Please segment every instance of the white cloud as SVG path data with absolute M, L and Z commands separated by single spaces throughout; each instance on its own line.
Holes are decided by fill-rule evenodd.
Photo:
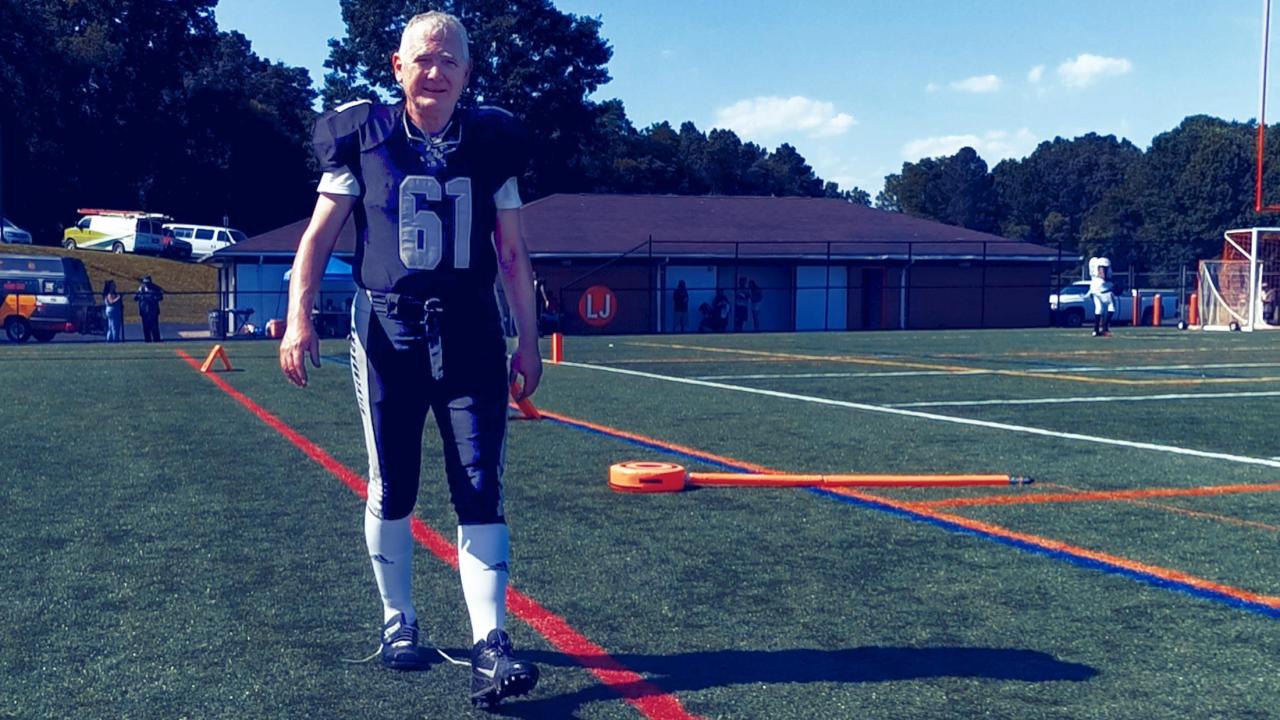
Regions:
M 1132 70 L 1132 64 L 1128 59 L 1107 57 L 1084 53 L 1073 59 L 1066 60 L 1057 67 L 1057 73 L 1063 84 L 1069 87 L 1083 88 L 1093 84 L 1099 79 L 1106 76 L 1113 76 L 1126 74 Z
M 937 83 L 931 82 L 925 86 L 925 92 L 930 93 L 936 92 L 941 89 Z
M 1028 128 L 1022 128 L 1014 132 L 1002 131 L 991 131 L 982 135 L 970 134 L 929 137 L 910 141 L 902 148 L 902 155 L 905 160 L 914 162 L 926 157 L 950 156 L 965 146 L 974 148 L 989 165 L 993 165 L 996 161 L 1007 158 L 1024 157 L 1034 150 L 1038 140 Z
M 954 90 L 963 92 L 978 93 L 986 93 L 998 91 L 1002 84 L 1001 78 L 993 74 L 988 75 L 974 76 L 950 83 L 949 87 Z
M 1027 80 L 1032 84 L 1036 84 L 1040 83 L 1045 69 L 1045 65 L 1036 65 L 1030 69 L 1027 76 Z
M 799 132 L 814 138 L 830 137 L 844 134 L 857 122 L 852 115 L 837 111 L 832 103 L 796 96 L 788 98 L 769 96 L 744 100 L 716 110 L 715 126 L 730 129 L 742 137 L 757 140 L 761 140 Z

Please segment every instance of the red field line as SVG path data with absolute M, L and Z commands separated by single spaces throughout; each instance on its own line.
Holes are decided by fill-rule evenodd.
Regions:
M 527 623 L 553 646 L 573 659 L 645 716 L 654 720 L 699 720 L 685 710 L 677 698 L 645 680 L 643 676 L 629 669 L 572 627 L 562 618 L 542 606 L 532 598 L 511 587 L 508 591 L 508 607 L 514 615 Z M 367 481 L 359 474 L 342 464 L 327 452 L 213 373 L 204 373 L 214 384 L 340 480 L 364 500 L 367 496 Z M 414 517 L 411 522 L 412 533 L 415 539 L 439 559 L 453 567 L 457 568 L 456 546 L 445 537 Z M 198 372 L 201 363 L 180 349 L 175 352 Z
M 919 509 L 932 508 L 1048 503 L 1121 501 L 1139 499 L 1174 497 L 1191 497 L 1280 491 L 1280 483 L 1264 484 L 1243 484 L 1186 488 L 1153 488 L 1107 491 L 1084 491 L 1073 493 L 1053 493 L 985 496 L 914 502 L 908 503 L 911 507 Z

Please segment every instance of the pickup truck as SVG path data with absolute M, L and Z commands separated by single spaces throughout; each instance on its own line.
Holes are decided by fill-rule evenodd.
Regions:
M 1059 292 L 1048 296 L 1052 317 L 1055 324 L 1071 327 L 1078 327 L 1094 319 L 1093 299 L 1088 294 L 1090 282 L 1084 279 L 1063 287 Z M 1139 290 L 1141 324 L 1150 326 L 1153 312 L 1155 294 L 1161 295 L 1161 306 L 1162 322 L 1178 318 L 1179 307 L 1177 290 L 1154 290 Z M 1113 293 L 1115 301 L 1115 311 L 1112 317 L 1112 323 L 1129 323 L 1132 317 L 1133 297 L 1131 292 L 1121 290 Z

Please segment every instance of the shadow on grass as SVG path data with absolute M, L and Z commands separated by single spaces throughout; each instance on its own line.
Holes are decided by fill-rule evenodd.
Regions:
M 1021 649 L 950 647 L 914 648 L 873 646 L 836 650 L 799 649 L 775 651 L 707 651 L 664 656 L 642 655 L 615 655 L 612 659 L 648 679 L 644 682 L 625 683 L 611 687 L 597 683 L 573 693 L 552 697 L 529 699 L 512 698 L 495 709 L 495 714 L 522 718 L 571 717 L 578 708 L 592 702 L 631 698 L 744 684 L 773 683 L 871 683 L 944 677 L 977 678 L 1021 682 L 1084 682 L 1096 676 L 1099 670 L 1087 665 L 1061 661 L 1046 653 Z M 584 661 L 559 653 L 528 650 L 518 653 L 545 668 L 560 667 L 583 667 L 616 670 L 605 658 L 600 662 Z

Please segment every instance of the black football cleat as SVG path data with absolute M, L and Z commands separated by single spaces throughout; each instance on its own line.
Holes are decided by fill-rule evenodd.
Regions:
M 411 623 L 406 622 L 404 614 L 400 613 L 385 624 L 382 631 L 382 641 L 380 656 L 383 666 L 392 669 L 406 671 L 425 670 L 429 665 L 427 654 L 418 646 L 419 630 L 417 620 Z
M 495 629 L 490 632 L 485 640 L 476 643 L 471 652 L 472 682 L 470 698 L 474 706 L 491 709 L 504 698 L 526 694 L 533 689 L 539 678 L 538 668 L 532 663 L 512 657 L 512 643 L 506 631 Z

